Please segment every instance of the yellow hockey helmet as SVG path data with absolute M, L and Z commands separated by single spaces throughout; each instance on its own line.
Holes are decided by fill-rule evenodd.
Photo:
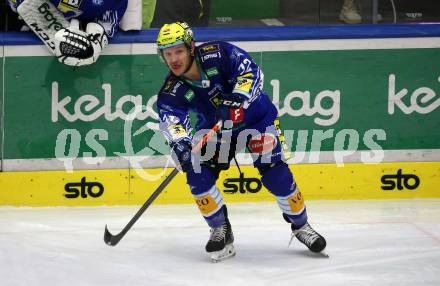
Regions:
M 157 40 L 157 46 L 158 50 L 162 50 L 170 47 L 179 45 L 184 43 L 191 50 L 191 44 L 194 40 L 194 34 L 190 26 L 185 22 L 175 22 L 170 24 L 164 24 L 161 28 L 158 35 Z

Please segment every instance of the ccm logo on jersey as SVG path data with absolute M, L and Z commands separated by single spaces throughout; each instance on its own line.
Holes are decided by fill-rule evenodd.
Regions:
M 273 150 L 277 143 L 276 137 L 272 134 L 270 133 L 264 133 L 256 136 L 252 138 L 251 139 L 248 144 L 248 147 L 252 153 L 264 154 L 268 153 Z
M 233 108 L 239 108 L 241 107 L 243 103 L 240 101 L 224 99 L 221 99 L 220 101 L 222 105 L 227 106 Z

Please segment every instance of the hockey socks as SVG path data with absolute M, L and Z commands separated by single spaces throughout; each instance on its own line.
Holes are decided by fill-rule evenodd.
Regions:
M 307 221 L 307 214 L 304 200 L 298 188 L 291 172 L 287 165 L 283 162 L 279 162 L 272 167 L 265 170 L 261 179 L 265 187 L 275 195 L 279 206 L 284 214 L 288 216 L 290 222 L 297 226 L 303 226 Z
M 197 205 L 204 218 L 207 222 L 210 227 L 218 227 L 224 223 L 225 217 L 222 209 L 224 205 L 223 204 L 223 197 L 217 187 L 214 184 L 208 191 L 194 196 Z

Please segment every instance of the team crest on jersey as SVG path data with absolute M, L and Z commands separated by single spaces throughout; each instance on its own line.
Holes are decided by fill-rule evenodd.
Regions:
M 61 0 L 58 5 L 57 8 L 64 13 L 72 12 L 74 13 L 79 15 L 79 8 L 81 4 L 82 0 Z
M 219 44 L 212 44 L 200 48 L 201 54 L 202 56 L 207 54 L 210 53 L 219 52 L 220 50 Z

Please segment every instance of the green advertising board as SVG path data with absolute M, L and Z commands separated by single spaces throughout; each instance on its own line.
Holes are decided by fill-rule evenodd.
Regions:
M 5 103 L 6 111 L 6 146 L 5 159 L 30 158 L 55 158 L 55 150 L 57 138 L 63 130 L 76 130 L 65 135 L 74 134 L 69 140 L 81 140 L 78 152 L 80 156 L 85 152 L 94 152 L 86 142 L 86 138 L 99 141 L 104 148 L 105 156 L 114 156 L 114 152 L 124 152 L 124 123 L 135 103 L 146 106 L 160 86 L 166 71 L 155 55 L 140 56 L 102 56 L 98 64 L 80 68 L 67 67 L 51 57 L 24 57 L 8 58 L 7 64 L 6 89 L 7 99 Z M 133 128 L 138 128 L 148 122 L 158 123 L 151 113 L 143 112 L 133 122 Z M 144 136 L 133 137 L 133 145 L 138 148 L 148 142 Z M 148 139 L 154 131 L 149 130 L 145 134 Z M 26 67 L 38 66 L 41 72 Z M 89 110 L 90 105 L 95 106 Z
M 386 139 L 380 143 L 384 149 L 440 149 L 440 133 L 435 131 L 440 129 L 440 112 L 437 108 L 440 104 L 440 85 L 439 80 L 440 49 L 395 49 L 389 50 L 316 51 L 263 53 L 263 64 L 267 80 L 266 88 L 278 104 L 279 113 L 287 129 L 303 130 L 334 129 L 333 135 L 343 129 L 354 129 L 361 135 L 372 129 L 383 129 L 386 134 Z M 333 138 L 329 132 L 329 139 L 323 141 L 322 150 L 333 150 Z M 365 149 L 361 141 L 360 148 Z
M 279 110 L 281 124 L 291 149 L 305 151 L 373 150 L 378 148 L 385 150 L 423 150 L 440 149 L 440 58 L 440 50 L 436 48 L 423 48 L 365 49 L 360 48 L 348 50 L 253 51 L 250 53 L 262 67 L 265 75 L 265 89 Z M 151 140 L 165 141 L 157 131 L 158 119 L 154 107 L 157 94 L 167 70 L 155 54 L 130 55 L 121 53 L 114 55 L 103 55 L 96 64 L 87 67 L 75 68 L 64 66 L 51 56 L 8 56 L 4 66 L 4 160 L 41 159 L 51 159 L 63 156 L 86 157 L 113 157 L 119 154 L 138 155 L 152 155 L 169 154 L 166 148 L 151 148 Z M 135 106 L 143 106 L 143 110 L 130 120 L 130 111 Z M 131 147 L 126 149 L 128 139 Z

